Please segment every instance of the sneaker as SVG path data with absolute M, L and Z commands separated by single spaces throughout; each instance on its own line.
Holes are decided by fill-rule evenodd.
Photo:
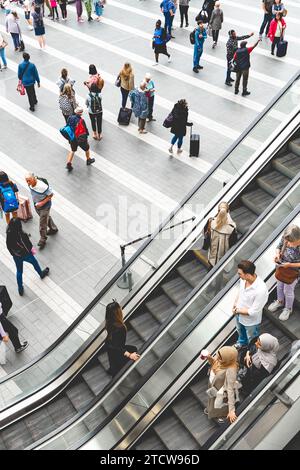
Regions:
M 160 64 L 157 62 L 156 62 L 152 64 L 152 66 L 156 66 Z
M 24 292 L 24 288 L 22 285 L 22 287 L 18 289 L 19 295 L 22 296 L 23 296 Z
M 88 166 L 94 163 L 95 162 L 95 158 L 90 158 L 88 159 L 87 159 L 86 163 Z
M 35 108 L 34 107 L 30 107 L 29 110 L 33 112 L 35 111 Z
M 169 149 L 169 153 L 172 154 L 173 154 L 173 147 L 170 147 Z
M 14 352 L 19 353 L 25 350 L 29 345 L 30 344 L 26 341 L 24 341 L 24 342 L 21 346 L 21 347 L 14 350 L 16 351 Z
M 51 229 L 47 230 L 47 235 L 53 235 L 57 233 L 58 231 L 57 227 L 56 229 Z
M 71 163 L 69 161 L 66 166 L 66 168 L 69 172 L 73 170 L 73 167 Z
M 181 149 L 177 149 L 177 154 L 179 154 L 183 152 L 183 150 Z
M 218 418 L 217 421 L 218 424 L 224 424 L 227 420 L 227 418 L 225 417 L 223 418 Z
M 6 69 L 7 69 L 7 65 L 5 65 L 1 68 Z
M 235 93 L 236 96 L 239 92 L 239 90 L 235 90 L 234 94 Z
M 197 67 L 194 67 L 193 70 L 195 73 L 199 73 L 199 71 Z
M 180 24 L 180 28 L 183 28 L 183 24 Z
M 197 67 L 199 70 L 202 70 L 204 67 L 200 65 Z
M 42 279 L 43 279 L 48 275 L 50 270 L 49 267 L 46 267 L 42 272 L 40 276 L 41 278 Z
M 250 95 L 251 92 L 247 91 L 244 91 L 242 94 L 242 96 L 246 96 Z
M 169 55 L 168 59 L 168 63 L 171 63 L 171 57 Z
M 226 85 L 231 87 L 232 86 L 233 86 L 231 82 L 229 81 L 225 81 L 225 83 Z
M 212 46 L 213 50 L 215 48 L 217 43 L 215 41 Z
M 282 312 L 279 316 L 279 320 L 283 321 L 287 321 L 289 319 L 291 312 L 292 314 L 292 309 L 286 308 L 284 308 Z
M 189 22 L 188 24 L 187 22 L 185 27 L 188 27 L 189 26 Z
M 268 311 L 273 312 L 277 311 L 278 309 L 283 308 L 283 304 L 277 300 L 273 301 L 270 305 L 269 304 Z
M 45 247 L 46 243 L 46 241 L 44 240 L 40 240 L 37 245 L 41 248 L 39 249 L 43 249 Z

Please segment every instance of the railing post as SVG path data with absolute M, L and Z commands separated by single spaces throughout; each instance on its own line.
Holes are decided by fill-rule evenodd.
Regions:
M 123 289 L 127 289 L 131 290 L 133 285 L 132 277 L 132 273 L 128 270 L 129 271 L 125 271 L 122 277 L 118 280 L 117 285 L 119 288 Z M 125 245 L 120 245 L 121 253 L 122 268 L 124 268 L 125 264 L 126 264 L 125 249 Z

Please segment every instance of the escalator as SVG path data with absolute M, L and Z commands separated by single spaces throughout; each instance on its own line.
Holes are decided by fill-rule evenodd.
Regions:
M 104 343 L 97 330 L 91 336 L 96 345 L 94 349 L 83 348 L 83 341 L 76 343 L 73 335 L 76 351 L 86 353 L 86 359 L 78 361 L 79 365 L 52 395 L 46 395 L 44 401 L 40 400 L 30 406 L 20 407 L 10 421 L 8 412 L 3 423 L 0 440 L 0 448 L 15 449 L 27 448 L 46 436 L 77 417 L 95 403 L 96 398 L 104 397 L 113 383 L 107 372 L 108 367 L 106 354 L 98 347 Z M 128 333 L 127 342 L 135 345 L 141 350 L 148 348 L 153 338 L 162 332 L 166 325 L 175 318 L 182 304 L 192 295 L 193 289 L 203 287 L 209 280 L 208 269 L 203 252 L 198 249 L 189 249 L 197 237 L 195 231 L 191 235 L 183 255 L 176 256 L 178 261 L 154 286 L 149 296 L 142 300 L 137 308 L 133 308 L 127 321 Z M 285 189 L 300 168 L 300 139 L 293 126 L 293 132 L 286 130 L 287 143 L 280 150 L 275 136 L 272 141 L 273 153 L 266 166 L 260 163 L 254 179 L 246 173 L 245 180 L 249 185 L 234 199 L 235 191 L 229 183 L 225 187 L 232 209 L 232 217 L 237 223 L 241 243 L 250 226 L 260 220 L 265 209 L 272 210 L 272 203 L 281 190 Z M 183 314 L 171 333 L 165 333 L 163 348 L 158 347 L 144 359 L 143 366 L 137 363 L 132 374 L 137 382 L 155 364 L 189 326 L 195 317 Z M 113 397 L 111 404 L 99 408 L 93 419 L 85 421 L 78 435 L 92 430 L 109 415 L 114 407 L 115 397 L 122 401 L 130 386 L 124 385 L 125 394 L 121 386 Z M 98 296 L 84 313 L 99 307 L 97 303 L 102 296 Z M 112 297 L 109 287 L 103 296 L 107 303 Z M 210 298 L 202 294 L 202 306 L 209 302 Z M 74 435 L 70 438 L 70 442 L 77 440 L 76 433 L 78 429 L 74 427 Z M 26 378 L 28 371 L 26 367 L 19 375 Z M 31 409 L 43 405 L 31 414 Z M 212 209 L 210 215 L 214 215 L 216 209 Z M 33 384 L 37 379 L 37 373 L 33 378 Z M 124 297 L 126 303 L 132 301 L 132 295 L 129 301 Z M 103 313 L 104 302 L 100 302 Z M 69 380 L 70 384 L 64 389 L 65 385 Z M 24 414 L 22 421 L 17 419 Z M 90 362 L 88 356 L 94 356 Z M 290 169 L 292 161 L 294 168 Z M 54 356 L 52 363 L 56 364 Z M 13 376 L 10 380 L 16 382 Z M 56 393 L 54 400 L 50 401 Z M 19 384 L 24 384 L 20 379 Z M 114 279 L 110 286 L 114 285 Z M 13 419 L 15 423 L 10 424 Z

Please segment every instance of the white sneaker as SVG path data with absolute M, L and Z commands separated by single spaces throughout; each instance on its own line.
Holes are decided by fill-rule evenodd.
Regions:
M 179 154 L 183 152 L 183 150 L 181 149 L 177 149 L 177 153 Z
M 283 308 L 283 304 L 277 300 L 273 301 L 268 307 L 268 311 L 273 312 L 277 311 L 278 309 Z
M 152 64 L 152 66 L 156 66 L 160 64 L 157 62 L 156 62 Z
M 168 63 L 171 63 L 171 57 L 168 58 Z
M 279 320 L 283 321 L 287 321 L 288 320 L 290 315 L 292 312 L 292 310 L 288 308 L 284 308 L 282 312 L 279 317 Z
M 173 149 L 172 145 L 169 149 L 169 153 L 172 154 L 173 154 Z

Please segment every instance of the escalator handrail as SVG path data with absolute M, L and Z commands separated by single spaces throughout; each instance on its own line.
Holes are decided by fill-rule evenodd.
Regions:
M 169 349 L 144 376 L 133 389 L 124 400 L 122 400 L 103 422 L 94 430 L 89 433 L 76 443 L 76 447 L 72 445 L 71 449 L 79 448 L 98 434 L 126 405 L 137 393 L 140 388 L 148 381 L 163 364 L 198 325 L 203 319 L 229 291 L 234 286 L 238 279 L 236 274 L 201 312 L 185 331 L 173 344 Z M 296 207 L 273 232 L 256 251 L 254 255 L 250 259 L 254 261 L 260 257 L 264 252 L 280 235 L 284 230 L 300 213 L 300 202 Z M 55 431 L 33 445 L 29 448 L 35 448 L 55 435 L 60 433 Z M 151 406 L 153 407 L 169 389 L 180 377 L 177 377 L 155 401 Z M 209 339 L 209 344 L 223 331 L 224 325 Z M 185 366 L 179 375 L 182 375 L 196 358 L 200 354 L 198 354 Z M 126 438 L 127 434 L 132 430 L 126 432 L 122 439 Z M 233 317 L 232 315 L 225 324 L 229 323 Z M 143 417 L 143 416 L 136 421 L 136 426 Z M 94 402 L 93 405 L 90 404 L 89 409 L 96 404 Z M 273 270 L 269 277 L 273 275 Z M 97 398 L 95 402 L 100 402 Z
M 300 179 L 300 172 L 294 178 L 274 200 L 250 227 L 245 235 L 241 237 L 237 243 L 222 257 L 219 264 L 214 266 L 184 300 L 174 311 L 171 315 L 160 327 L 143 345 L 139 353 L 142 354 L 147 348 L 160 334 L 177 315 L 181 310 L 192 298 L 214 275 L 217 271 L 221 271 L 229 258 L 231 257 L 232 253 L 236 251 L 252 232 L 269 213 L 275 208 L 297 183 Z M 122 368 L 122 369 L 104 388 L 88 405 L 66 423 L 62 425 L 53 432 L 53 435 L 57 434 L 77 420 L 89 410 L 95 404 L 102 399 L 121 377 L 131 366 L 130 362 Z

